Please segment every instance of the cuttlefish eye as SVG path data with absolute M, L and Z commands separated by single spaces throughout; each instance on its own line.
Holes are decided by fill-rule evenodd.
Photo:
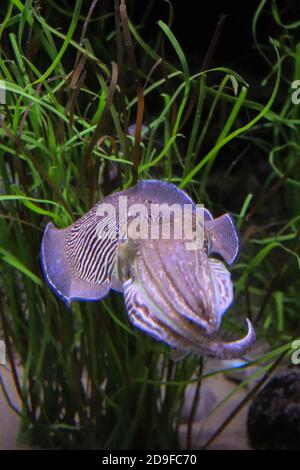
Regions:
M 129 318 L 133 325 L 155 338 L 182 352 L 193 351 L 200 354 L 223 358 L 239 357 L 249 350 L 256 338 L 251 322 L 247 319 L 248 333 L 244 338 L 226 343 L 218 337 L 222 317 L 233 301 L 233 288 L 229 272 L 223 262 L 210 256 L 215 252 L 230 265 L 237 259 L 239 248 L 239 238 L 232 218 L 228 213 L 216 219 L 204 208 L 204 245 L 188 251 L 185 238 L 140 237 L 136 239 L 124 229 L 124 219 L 120 203 L 126 196 L 126 202 L 130 208 L 137 204 L 144 204 L 147 210 L 152 210 L 152 204 L 183 208 L 187 205 L 191 205 L 193 217 L 198 209 L 189 196 L 172 184 L 154 180 L 140 182 L 134 187 L 107 197 L 94 206 L 86 215 L 65 229 L 56 229 L 52 223 L 47 225 L 43 237 L 41 251 L 42 268 L 47 281 L 56 294 L 69 305 L 75 300 L 94 301 L 102 299 L 112 288 L 123 293 Z M 143 223 L 155 220 L 147 215 L 142 207 L 139 218 L 133 218 L 134 223 Z M 155 219 L 159 224 L 165 223 L 163 216 Z M 112 207 L 107 216 L 104 208 Z

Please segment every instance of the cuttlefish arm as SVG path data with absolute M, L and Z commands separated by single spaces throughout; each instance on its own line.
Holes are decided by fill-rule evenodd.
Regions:
M 130 279 L 125 285 L 125 303 L 129 318 L 133 325 L 151 336 L 155 339 L 162 342 L 174 348 L 174 352 L 172 358 L 176 360 L 180 359 L 190 352 L 194 352 L 198 354 L 223 359 L 229 359 L 238 357 L 243 355 L 250 350 L 255 341 L 255 332 L 251 323 L 247 318 L 248 333 L 242 338 L 228 342 L 224 341 L 220 338 L 211 339 L 204 336 L 198 331 L 196 342 L 192 343 L 180 334 L 170 327 L 165 325 L 160 319 L 156 317 L 146 304 L 140 291 Z
M 175 352 L 172 357 L 176 360 L 180 359 L 190 352 L 194 352 L 198 354 L 223 359 L 230 359 L 242 356 L 248 352 L 255 342 L 256 338 L 253 326 L 249 319 L 246 319 L 248 330 L 246 335 L 239 339 L 231 341 L 225 341 L 220 338 L 209 338 L 199 331 L 195 331 L 196 336 L 193 342 L 190 341 L 170 327 L 165 324 L 160 318 L 153 314 L 153 310 L 149 308 L 140 289 L 129 279 L 124 286 L 124 293 L 125 303 L 129 318 L 133 325 L 150 335 L 155 339 L 161 341 L 174 348 Z
M 135 261 L 132 265 L 129 279 L 124 282 L 124 299 L 129 318 L 134 325 L 153 337 L 176 349 L 176 353 L 187 353 L 192 351 L 196 353 L 219 358 L 232 358 L 245 354 L 251 347 L 255 340 L 254 330 L 251 324 L 247 319 L 248 331 L 245 337 L 231 342 L 226 342 L 217 336 L 222 316 L 226 311 L 232 302 L 233 296 L 232 284 L 230 278 L 230 274 L 220 260 L 209 259 L 203 250 L 196 252 L 189 252 L 185 250 L 182 241 L 174 241 L 159 240 L 146 242 L 140 241 Z

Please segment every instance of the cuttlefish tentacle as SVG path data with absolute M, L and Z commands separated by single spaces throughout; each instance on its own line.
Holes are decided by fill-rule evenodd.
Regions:
M 187 340 L 163 323 L 158 317 L 154 315 L 152 310 L 148 308 L 136 284 L 130 279 L 124 283 L 124 294 L 125 304 L 129 317 L 129 318 L 133 325 L 139 328 L 154 338 L 167 344 L 172 347 L 181 351 L 184 350 L 188 351 L 190 348 L 190 341 Z
M 253 325 L 249 319 L 246 319 L 248 329 L 247 334 L 243 337 L 239 339 L 227 342 L 220 339 L 215 339 L 207 342 L 207 344 L 201 342 L 200 353 L 202 349 L 203 356 L 205 355 L 221 359 L 231 359 L 242 356 L 248 352 L 252 347 L 256 340 L 256 337 Z

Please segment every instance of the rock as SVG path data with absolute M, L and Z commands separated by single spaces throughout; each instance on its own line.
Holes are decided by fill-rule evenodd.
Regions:
M 256 449 L 267 450 L 300 450 L 300 370 L 291 369 L 279 375 L 273 377 L 260 391 L 252 403 L 249 409 L 247 423 L 247 427 L 249 439 L 251 446 Z

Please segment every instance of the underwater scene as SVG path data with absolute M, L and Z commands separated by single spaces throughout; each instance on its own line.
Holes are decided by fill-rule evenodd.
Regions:
M 201 450 L 300 450 L 300 5 L 297 1 L 258 0 L 242 3 L 214 0 L 208 4 L 173 0 L 60 0 L 7 0 L 0 3 L 0 450 L 79 450 L 99 451 L 104 464 L 137 465 L 137 457 L 117 457 L 131 450 L 156 452 L 153 458 L 148 453 L 148 464 L 197 464 Z

